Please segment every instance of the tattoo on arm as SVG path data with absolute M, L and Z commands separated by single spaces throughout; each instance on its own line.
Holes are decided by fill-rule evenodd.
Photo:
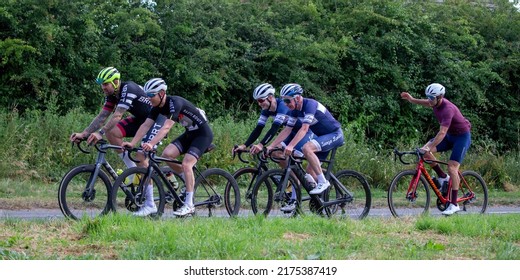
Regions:
M 85 130 L 89 134 L 94 132 L 100 129 L 106 119 L 110 114 L 110 112 L 105 110 L 102 110 L 95 118 L 91 123 Z
M 122 120 L 123 115 L 126 111 L 127 110 L 119 107 L 117 107 L 114 113 L 111 118 L 107 123 L 105 126 L 105 130 L 108 131 L 109 131 L 114 127 L 116 126 L 118 122 Z

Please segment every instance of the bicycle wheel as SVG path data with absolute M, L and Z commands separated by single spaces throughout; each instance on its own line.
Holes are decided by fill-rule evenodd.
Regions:
M 262 214 L 266 216 L 270 215 L 273 216 L 293 216 L 301 212 L 299 205 L 301 202 L 301 194 L 300 189 L 297 185 L 297 180 L 291 175 L 286 186 L 281 186 L 282 182 L 281 182 L 285 175 L 286 170 L 278 169 L 272 169 L 263 173 L 258 179 L 253 188 L 251 203 L 253 214 Z M 297 203 L 295 211 L 282 211 L 281 208 L 287 205 L 291 199 L 292 191 L 296 191 L 296 199 Z
M 461 173 L 463 178 L 460 183 L 459 196 L 468 197 L 473 197 L 470 199 L 459 203 L 459 207 L 463 210 L 468 213 L 485 213 L 488 205 L 488 189 L 482 177 L 475 171 L 468 170 Z M 464 213 L 463 211 L 458 213 Z
M 223 216 L 235 216 L 239 213 L 240 207 L 240 191 L 236 181 L 230 173 L 222 169 L 216 168 L 212 168 L 203 171 L 200 176 L 197 177 L 195 181 L 194 198 L 193 196 L 197 216 L 207 216 L 209 217 L 214 215 Z
M 258 169 L 251 167 L 246 167 L 240 169 L 236 171 L 233 175 L 237 183 L 240 190 L 241 202 L 241 211 L 243 211 L 240 215 L 247 215 L 249 211 L 245 208 L 250 208 L 251 204 L 252 190 L 255 182 L 258 177 Z M 231 185 L 226 187 L 226 191 L 232 187 Z M 226 207 L 231 207 L 230 205 L 226 205 Z
M 396 217 L 400 217 L 420 215 L 429 211 L 430 201 L 430 195 L 428 183 L 422 174 L 419 179 L 416 187 L 414 193 L 408 193 L 408 188 L 413 181 L 417 174 L 417 170 L 406 170 L 397 174 L 392 181 L 388 191 L 388 203 L 391 213 Z
M 109 198 L 112 186 L 111 182 L 107 174 L 101 169 L 96 178 L 92 178 L 95 168 L 95 164 L 87 164 L 75 167 L 65 174 L 60 183 L 58 191 L 58 200 L 61 211 L 65 217 L 76 220 L 86 216 L 92 218 L 100 215 L 104 215 L 110 211 L 110 203 Z M 87 191 L 88 184 L 92 180 L 93 191 Z
M 349 170 L 342 170 L 335 175 L 336 179 L 331 180 L 332 188 L 328 189 L 325 197 L 326 201 L 332 199 L 336 200 L 342 198 L 346 198 L 348 202 L 344 202 L 330 206 L 326 209 L 325 213 L 329 216 L 336 215 L 345 215 L 354 219 L 362 219 L 366 217 L 370 211 L 372 198 L 370 188 L 367 179 L 361 174 L 355 171 Z M 346 191 L 339 185 L 341 184 L 346 190 Z M 334 197 L 330 197 L 330 193 L 332 193 Z
M 139 189 L 139 185 L 147 185 L 145 176 L 147 172 L 147 168 L 139 167 L 133 167 L 127 169 L 117 177 L 112 188 L 112 192 L 111 207 L 114 212 L 127 213 L 132 213 L 137 211 L 140 207 L 144 205 L 145 201 L 142 197 L 144 194 Z M 156 175 L 152 175 L 154 202 L 157 209 L 157 213 L 149 215 L 152 217 L 159 217 L 164 213 L 165 201 L 165 194 L 162 180 Z

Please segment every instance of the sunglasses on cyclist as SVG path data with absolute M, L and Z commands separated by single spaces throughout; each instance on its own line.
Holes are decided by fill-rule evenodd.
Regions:
M 435 100 L 436 97 L 434 96 L 427 95 L 427 98 L 432 101 Z
M 158 92 L 152 93 L 153 92 L 150 92 L 146 93 L 146 96 L 150 98 L 155 97 L 153 96 L 157 95 Z
M 267 99 L 259 98 L 255 100 L 259 103 L 262 103 Z
M 292 99 L 294 98 L 284 98 L 283 101 L 285 104 L 290 104 Z

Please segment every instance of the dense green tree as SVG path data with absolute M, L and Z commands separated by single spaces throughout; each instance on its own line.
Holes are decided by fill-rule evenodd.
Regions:
M 305 88 L 305 95 L 321 100 L 347 126 L 374 143 L 389 146 L 412 140 L 424 141 L 438 127 L 430 111 L 401 101 L 398 93 L 406 90 L 419 97 L 428 83 L 439 82 L 448 88 L 447 98 L 454 101 L 472 121 L 475 142 L 492 140 L 495 147 L 504 150 L 520 148 L 520 13 L 508 0 L 470 2 L 461 0 L 437 1 L 411 1 L 375 0 L 357 1 L 289 0 L 285 1 L 193 0 L 162 0 L 152 1 L 130 0 L 6 0 L 0 3 L 0 105 L 5 108 L 17 108 L 21 113 L 29 109 L 45 109 L 51 99 L 61 114 L 79 106 L 89 112 L 96 112 L 103 98 L 99 88 L 93 81 L 101 67 L 115 66 L 122 72 L 123 78 L 143 84 L 150 77 L 163 76 L 170 85 L 170 93 L 186 97 L 205 109 L 211 118 L 226 115 L 242 117 L 257 109 L 251 98 L 251 92 L 258 83 L 269 82 L 279 89 L 286 83 L 297 82 Z

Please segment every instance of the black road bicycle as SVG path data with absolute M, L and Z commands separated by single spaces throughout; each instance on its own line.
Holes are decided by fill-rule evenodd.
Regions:
M 304 212 L 302 205 L 303 201 L 308 201 L 310 212 L 320 215 L 332 216 L 335 215 L 342 215 L 357 219 L 361 219 L 367 216 L 370 210 L 371 204 L 371 192 L 367 179 L 360 173 L 350 170 L 342 170 L 335 174 L 332 173 L 337 147 L 331 151 L 329 159 L 321 161 L 327 164 L 324 174 L 331 184 L 329 188 L 321 194 L 302 197 L 301 191 L 302 187 L 308 193 L 314 188 L 305 178 L 305 171 L 303 165 L 304 158 L 291 155 L 289 158 L 289 166 L 285 169 L 272 169 L 265 172 L 259 177 L 253 189 L 252 202 L 252 209 L 254 213 L 261 213 L 264 215 L 286 215 L 303 214 Z M 289 189 L 296 191 L 296 211 L 282 211 L 281 208 L 289 203 L 290 195 Z
M 135 211 L 144 204 L 145 199 L 144 194 L 145 186 L 149 185 L 150 178 L 157 177 L 157 180 L 153 180 L 154 198 L 158 211 L 154 216 L 162 216 L 165 212 L 165 206 L 167 202 L 171 203 L 173 212 L 183 206 L 185 198 L 184 180 L 179 175 L 174 173 L 168 166 L 161 167 L 159 163 L 166 162 L 170 162 L 181 165 L 181 161 L 157 156 L 154 151 L 151 152 L 144 152 L 149 159 L 149 163 L 148 167 L 135 167 L 127 169 L 117 177 L 112 190 L 112 210 L 116 212 L 119 209 L 125 209 L 131 212 Z M 197 216 L 212 216 L 216 213 L 220 215 L 228 215 L 233 216 L 237 215 L 240 209 L 240 194 L 238 186 L 232 175 L 223 169 L 215 168 L 210 168 L 202 171 L 195 165 L 193 169 L 195 177 L 194 196 L 194 203 Z M 166 173 L 173 172 L 179 185 L 177 188 L 167 179 Z M 139 148 L 135 148 L 130 151 L 142 150 Z

